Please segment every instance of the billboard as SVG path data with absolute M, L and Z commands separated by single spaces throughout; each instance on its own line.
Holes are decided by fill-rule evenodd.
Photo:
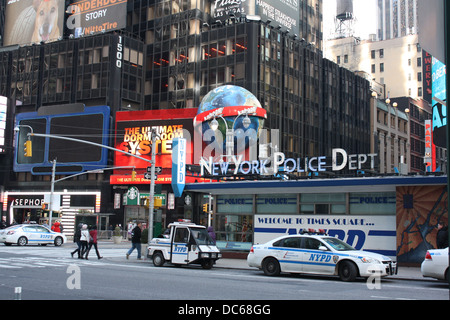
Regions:
M 13 45 L 21 45 L 35 43 L 48 42 L 57 40 L 62 37 L 63 33 L 64 17 L 64 0 L 15 0 L 13 1 L 6 1 L 4 41 L 4 46 Z
M 446 136 L 447 120 L 447 115 L 446 108 L 441 102 L 446 102 L 446 65 L 440 61 L 433 57 L 432 64 L 432 95 L 433 99 L 432 104 L 432 110 L 433 114 L 432 118 L 433 134 L 433 141 L 435 145 L 440 147 L 447 148 Z
M 7 116 L 8 104 L 8 100 L 5 96 L 0 96 L 0 154 L 5 152 L 6 138 L 6 134 Z
M 124 28 L 126 27 L 126 14 L 127 0 L 79 0 L 81 1 L 76 1 L 69 5 L 66 10 L 69 15 L 66 25 L 69 30 L 75 37 Z
M 135 168 L 137 174 L 135 179 L 132 183 L 131 176 L 131 169 L 116 169 L 110 179 L 110 184 L 124 184 L 128 183 L 143 184 L 149 183 L 149 180 L 144 177 L 147 169 L 150 165 L 152 146 L 152 132 L 156 132 L 156 166 L 162 168 L 162 172 L 158 174 L 158 178 L 156 183 L 163 183 L 170 184 L 172 181 L 172 167 L 173 139 L 178 138 L 186 139 L 186 164 L 193 164 L 193 144 L 192 140 L 193 134 L 193 118 L 197 113 L 197 109 L 190 109 L 153 110 L 145 111 L 128 111 L 116 113 L 116 125 L 115 148 L 140 157 L 144 159 L 136 158 L 127 154 L 115 151 L 114 166 L 119 167 L 130 167 Z
M 234 1 L 222 0 L 215 0 L 212 9 L 212 15 L 214 20 L 222 21 L 234 17 L 241 17 L 251 15 L 256 15 L 260 17 L 262 21 L 267 22 L 274 27 L 286 32 L 286 31 L 292 34 L 299 34 L 299 4 L 298 0 L 238 0 Z
M 86 107 L 82 113 L 72 113 L 52 115 L 40 115 L 36 112 L 17 114 L 15 126 L 19 128 L 15 144 L 15 159 L 13 167 L 14 172 L 30 172 L 35 175 L 49 175 L 52 171 L 52 161 L 56 159 L 57 163 L 56 168 L 57 174 L 72 174 L 106 167 L 108 158 L 108 149 L 75 141 L 70 141 L 58 139 L 32 136 L 32 157 L 24 157 L 24 143 L 28 138 L 27 134 L 32 130 L 36 133 L 65 136 L 90 142 L 105 145 L 109 144 L 110 107 L 106 106 L 98 106 L 96 107 Z
M 299 0 L 256 0 L 256 14 L 261 16 L 262 21 L 270 21 L 270 24 L 275 27 L 280 29 L 281 31 L 288 32 L 292 34 L 299 34 Z

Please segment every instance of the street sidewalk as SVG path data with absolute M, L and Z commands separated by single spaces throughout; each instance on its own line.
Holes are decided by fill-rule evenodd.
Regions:
M 147 259 L 143 244 L 142 252 L 142 256 L 143 260 L 137 260 L 136 258 L 137 254 L 135 250 L 130 256 L 128 261 L 126 258 L 126 253 L 129 248 L 131 248 L 131 241 L 124 240 L 119 244 L 115 244 L 110 240 L 99 240 L 99 251 L 102 248 L 117 248 L 115 249 L 124 248 L 123 261 L 127 261 L 131 263 L 152 263 Z M 412 280 L 429 281 L 438 281 L 432 278 L 426 278 L 422 276 L 421 272 L 420 267 L 408 267 L 400 266 L 398 269 L 398 275 L 389 276 L 390 279 Z M 257 268 L 251 267 L 248 266 L 246 259 L 236 259 L 224 258 L 218 260 L 214 266 L 214 268 L 234 269 L 251 270 L 257 270 Z M 113 258 L 107 258 L 107 260 L 121 261 L 123 259 L 119 257 Z

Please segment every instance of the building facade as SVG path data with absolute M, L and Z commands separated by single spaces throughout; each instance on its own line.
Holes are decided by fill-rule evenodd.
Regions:
M 1 174 L 4 192 L 38 192 L 50 188 L 51 147 L 47 139 L 43 150 L 46 175 L 32 170 L 13 171 L 21 146 L 16 142 L 25 137 L 26 129 L 19 129 L 20 135 L 13 135 L 18 115 L 31 114 L 48 119 L 57 116 L 82 115 L 85 110 L 98 106 L 108 106 L 113 124 L 119 111 L 171 110 L 197 108 L 203 97 L 214 88 L 226 84 L 241 86 L 253 93 L 268 112 L 264 128 L 280 130 L 281 151 L 290 157 L 311 157 L 319 155 L 330 155 L 333 148 L 342 147 L 352 154 L 368 153 L 370 149 L 370 89 L 368 81 L 322 57 L 321 46 L 321 1 L 298 1 L 298 34 L 293 34 L 275 26 L 270 21 L 235 15 L 220 22 L 213 18 L 213 2 L 204 0 L 188 1 L 142 1 L 128 2 L 126 13 L 126 28 L 89 34 L 78 37 L 64 30 L 62 38 L 53 42 L 25 45 L 11 45 L 0 48 L 0 95 L 8 97 L 8 129 L 11 137 L 8 151 L 0 156 L 2 166 L 9 169 Z M 72 204 L 66 203 L 71 212 L 86 213 L 104 221 L 104 225 L 126 223 L 122 202 L 133 182 L 126 184 L 111 184 L 111 172 L 106 170 L 87 173 L 57 183 L 55 188 L 69 192 L 88 190 L 101 195 L 92 202 L 92 197 L 84 204 L 79 199 Z M 10 217 L 11 208 L 9 198 L 5 197 L 3 215 Z M 69 176 L 68 171 L 58 171 L 62 165 L 58 159 L 56 180 Z M 163 183 L 159 192 L 167 194 L 173 192 L 169 183 Z M 112 124 L 108 132 L 101 132 L 111 138 L 109 145 L 113 145 L 114 130 Z M 43 215 L 39 208 L 33 207 L 30 212 L 35 216 Z M 106 165 L 113 165 L 113 155 L 110 151 Z M 11 217 L 24 220 L 17 210 Z M 37 130 L 37 122 L 24 122 Z M 49 124 L 42 132 L 55 132 Z M 145 191 L 148 187 L 148 183 L 137 187 Z M 130 170 L 124 174 L 132 176 Z
M 417 34 L 418 32 L 418 5 L 417 0 L 378 0 L 377 6 L 378 10 L 378 40 L 385 40 L 403 37 L 408 35 Z

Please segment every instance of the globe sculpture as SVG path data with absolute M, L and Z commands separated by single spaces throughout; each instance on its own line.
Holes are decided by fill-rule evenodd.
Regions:
M 213 129 L 215 137 L 221 134 L 223 141 L 223 154 L 225 154 L 226 146 L 226 138 L 227 130 L 233 134 L 234 138 L 234 154 L 236 154 L 236 150 L 244 150 L 248 148 L 251 143 L 257 143 L 257 139 L 252 139 L 256 136 L 247 130 L 254 130 L 257 138 L 264 125 L 264 121 L 267 116 L 266 112 L 257 99 L 251 92 L 241 87 L 232 85 L 226 85 L 217 88 L 209 92 L 203 99 L 200 104 L 196 118 L 194 122 L 201 125 L 202 136 L 210 136 Z M 209 145 L 215 141 L 214 137 L 209 141 L 204 141 L 205 145 Z

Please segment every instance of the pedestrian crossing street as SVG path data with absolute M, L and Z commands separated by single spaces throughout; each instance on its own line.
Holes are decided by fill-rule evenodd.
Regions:
M 105 260 L 109 258 L 115 258 L 122 257 L 125 261 L 125 256 L 126 250 L 122 249 L 112 249 L 112 248 L 100 250 L 100 254 L 105 259 L 98 260 L 94 249 L 90 251 L 89 260 L 77 259 L 76 253 L 72 259 L 70 252 L 74 250 L 74 248 L 66 248 L 44 247 L 37 246 L 19 247 L 12 246 L 10 247 L 0 247 L 0 270 L 5 269 L 39 268 L 60 267 L 66 267 L 70 265 L 89 266 L 104 266 L 111 263 Z M 9 257 L 7 257 L 2 253 L 7 253 Z

